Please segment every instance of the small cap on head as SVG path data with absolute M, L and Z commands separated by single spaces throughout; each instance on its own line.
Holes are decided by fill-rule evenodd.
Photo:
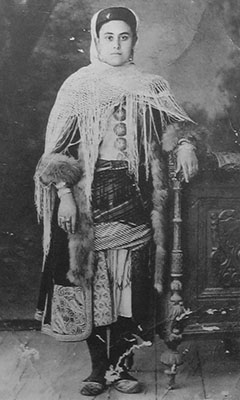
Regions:
M 96 22 L 96 32 L 97 36 L 99 36 L 99 32 L 102 25 L 110 21 L 115 20 L 121 20 L 127 23 L 130 27 L 134 35 L 136 35 L 137 23 L 136 18 L 132 11 L 130 9 L 123 7 L 112 7 L 101 10 L 99 13 Z

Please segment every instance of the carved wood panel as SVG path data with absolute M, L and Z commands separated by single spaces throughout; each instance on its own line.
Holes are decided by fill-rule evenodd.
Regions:
M 183 239 L 184 261 L 184 295 L 185 305 L 193 311 L 193 319 L 191 322 L 198 331 L 203 324 L 215 324 L 219 330 L 233 329 L 240 330 L 240 175 L 235 177 L 210 174 L 201 179 L 197 179 L 183 190 Z
M 224 288 L 240 288 L 240 217 L 239 212 L 235 209 L 224 209 L 219 212 L 214 210 L 209 213 L 211 232 L 210 237 L 211 243 L 210 266 L 211 270 L 214 271 L 214 275 L 218 286 Z

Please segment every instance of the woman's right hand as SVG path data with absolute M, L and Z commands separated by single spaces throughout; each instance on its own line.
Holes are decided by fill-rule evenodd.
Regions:
M 72 193 L 66 193 L 61 197 L 59 206 L 58 211 L 58 223 L 59 227 L 63 229 L 65 232 L 74 234 L 76 232 L 77 214 L 77 207 L 74 199 Z

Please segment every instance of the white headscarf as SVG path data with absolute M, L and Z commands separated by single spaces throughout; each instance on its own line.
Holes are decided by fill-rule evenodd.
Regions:
M 103 11 L 103 9 L 100 9 L 99 11 L 94 14 L 91 20 L 91 36 L 90 55 L 90 60 L 93 65 L 96 62 L 100 61 L 98 55 L 96 44 L 98 38 L 96 30 L 96 24 L 98 17 L 99 13 Z M 139 24 L 139 19 L 135 12 L 132 9 L 128 8 L 129 11 L 134 15 L 136 22 L 136 33 L 138 32 Z

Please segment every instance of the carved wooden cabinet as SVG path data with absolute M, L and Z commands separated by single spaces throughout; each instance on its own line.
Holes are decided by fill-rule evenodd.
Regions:
M 184 183 L 183 176 L 176 176 L 176 160 L 173 153 L 169 158 L 170 198 L 170 226 L 168 275 L 169 279 L 164 304 L 165 309 L 164 330 L 164 339 L 168 349 L 161 354 L 161 362 L 168 367 L 165 372 L 169 377 L 169 387 L 174 387 L 177 368 L 183 361 L 183 356 L 178 347 L 182 340 L 184 335 L 219 335 L 225 343 L 235 335 L 240 334 L 240 153 L 206 153 L 203 159 L 199 158 L 200 166 L 198 175 L 188 184 Z
M 226 169 L 216 168 L 210 164 L 209 168 L 205 168 L 190 184 L 184 184 L 182 190 L 182 239 L 183 261 L 183 289 L 182 294 L 185 308 L 189 307 L 192 313 L 186 324 L 184 333 L 211 333 L 228 334 L 240 333 L 240 170 L 238 165 L 232 165 Z

